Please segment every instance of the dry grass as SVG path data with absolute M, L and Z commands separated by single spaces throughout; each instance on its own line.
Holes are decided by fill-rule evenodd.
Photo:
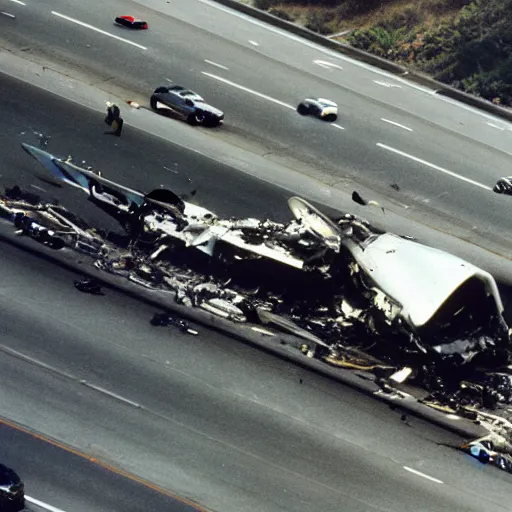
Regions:
M 368 29 L 375 26 L 398 18 L 408 11 L 415 12 L 418 19 L 417 26 L 434 27 L 445 21 L 450 21 L 456 16 L 459 10 L 450 7 L 450 0 L 395 0 L 395 1 L 373 11 L 362 15 L 338 19 L 330 25 L 334 32 L 337 32 L 350 29 Z M 297 24 L 304 25 L 309 15 L 315 11 L 322 12 L 322 8 L 301 5 L 299 0 L 296 5 L 291 6 L 279 4 L 275 6 L 290 14 Z

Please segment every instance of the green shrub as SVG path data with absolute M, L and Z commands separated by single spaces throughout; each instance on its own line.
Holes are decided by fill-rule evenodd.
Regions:
M 332 23 L 335 17 L 334 13 L 331 11 L 315 10 L 308 15 L 305 26 L 308 29 L 321 34 L 328 34 L 332 32 L 331 28 L 328 24 Z

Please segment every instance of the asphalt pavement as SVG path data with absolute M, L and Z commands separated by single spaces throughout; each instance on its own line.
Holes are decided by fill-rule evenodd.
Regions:
M 138 512 L 142 511 L 201 512 L 200 507 L 158 489 L 150 484 L 146 484 L 136 477 L 121 473 L 98 462 L 93 458 L 34 432 L 0 420 L 0 462 L 16 470 L 25 484 L 27 512 L 49 510 L 55 512 Z
M 9 6 L 17 15 L 16 20 L 2 19 L 2 44 L 29 58 L 57 62 L 80 72 L 100 88 L 120 87 L 144 103 L 155 86 L 173 81 L 189 86 L 226 112 L 226 124 L 213 135 L 220 140 L 237 144 L 249 140 L 275 154 L 300 160 L 331 174 L 333 180 L 365 185 L 392 196 L 411 207 L 442 212 L 451 217 L 454 227 L 472 229 L 475 235 L 506 240 L 512 235 L 508 218 L 509 198 L 498 196 L 489 191 L 499 177 L 510 173 L 510 124 L 455 104 L 424 89 L 329 52 L 239 15 L 204 0 L 174 1 L 170 4 L 148 0 L 138 3 L 114 1 L 108 4 L 45 0 Z M 341 112 L 339 121 L 333 126 L 298 116 L 294 110 L 300 100 L 308 95 L 325 96 L 338 101 Z M 112 21 L 116 14 L 127 11 L 150 21 L 150 31 L 135 32 L 113 26 Z M 389 186 L 396 183 L 401 188 L 398 194 Z
M 183 196 L 196 191 L 194 198 L 199 204 L 227 216 L 252 216 L 282 220 L 290 220 L 291 214 L 286 203 L 290 193 L 273 185 L 240 173 L 236 169 L 172 143 L 167 142 L 138 130 L 125 129 L 121 139 L 103 134 L 110 128 L 104 123 L 104 116 L 5 75 L 0 74 L 0 96 L 2 100 L 2 115 L 0 119 L 0 172 L 2 185 L 9 186 L 16 184 L 29 186 L 32 192 L 57 197 L 68 206 L 77 207 L 83 215 L 93 210 L 82 195 L 74 193 L 69 187 L 62 191 L 46 183 L 34 179 L 34 172 L 39 166 L 21 149 L 21 141 L 39 145 L 38 134 L 42 133 L 49 137 L 47 150 L 66 159 L 71 150 L 74 161 L 102 170 L 104 176 L 132 188 L 146 192 L 162 187 L 170 189 Z M 35 117 L 33 107 L 34 103 L 39 106 Z
M 481 465 L 454 449 L 461 439 L 414 418 L 402 418 L 402 413 L 322 377 L 246 345 L 200 328 L 199 337 L 190 337 L 176 331 L 149 326 L 153 309 L 108 289 L 103 297 L 82 294 L 72 287 L 76 275 L 5 244 L 1 250 L 3 283 L 0 292 L 0 321 L 3 326 L 0 363 L 2 415 L 82 451 L 88 455 L 136 475 L 213 510 L 229 512 L 237 510 L 281 511 L 332 510 L 489 510 L 507 510 L 509 475 Z M 76 496 L 68 492 L 65 503 L 55 503 L 60 491 L 50 482 L 36 494 L 44 501 L 70 508 Z M 59 460 L 48 459 L 48 464 L 55 465 Z
M 109 289 L 103 298 L 81 294 L 72 286 L 76 275 L 2 243 L 0 301 L 1 346 L 0 371 L 0 415 L 66 443 L 79 450 L 219 512 L 341 510 L 507 510 L 509 475 L 477 464 L 453 448 L 461 441 L 455 436 L 384 405 L 322 377 L 239 342 L 200 328 L 199 337 L 190 337 L 169 328 L 153 328 L 148 323 L 155 310 Z M 206 205 L 229 215 L 286 216 L 283 191 L 234 172 L 231 168 L 132 129 L 118 140 L 103 135 L 103 116 L 4 79 L 3 95 L 10 91 L 2 118 L 1 171 L 3 184 L 35 185 L 66 200 L 67 195 L 32 178 L 33 163 L 19 147 L 19 141 L 36 140 L 33 130 L 51 134 L 49 149 L 64 155 L 71 146 L 79 162 L 82 157 L 91 163 L 109 161 L 109 176 L 135 187 L 165 184 L 183 192 L 190 186 L 189 178 L 201 185 L 201 196 Z M 81 499 L 74 492 L 60 493 L 50 481 L 42 485 L 35 479 L 36 498 L 66 510 L 81 510 L 73 501 Z M 37 118 L 31 115 L 30 105 L 40 104 Z M 44 460 L 43 446 L 33 448 Z M 86 202 L 73 205 L 86 212 Z M 142 174 L 140 169 L 151 169 L 151 174 Z

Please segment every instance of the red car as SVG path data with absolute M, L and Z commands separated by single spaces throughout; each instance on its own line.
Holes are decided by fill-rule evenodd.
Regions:
M 143 30 L 148 29 L 148 25 L 146 21 L 139 20 L 131 16 L 120 16 L 115 18 L 115 23 L 129 28 Z

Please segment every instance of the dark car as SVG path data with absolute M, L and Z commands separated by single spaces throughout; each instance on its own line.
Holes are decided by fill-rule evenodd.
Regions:
M 493 191 L 497 193 L 508 195 L 512 195 L 512 176 L 508 176 L 510 177 L 504 177 L 500 178 L 493 188 Z
M 206 103 L 200 95 L 179 85 L 170 85 L 157 88 L 152 95 L 150 100 L 151 108 L 159 112 L 169 112 L 185 120 L 190 124 L 195 125 L 199 125 L 216 126 L 224 120 L 224 113 L 212 106 Z
M 0 465 L 0 510 L 8 512 L 15 511 L 17 512 L 23 510 L 25 505 L 24 485 L 17 473 L 13 470 L 1 464 Z
M 132 16 L 120 16 L 115 18 L 115 23 L 123 26 L 129 28 L 141 30 L 145 30 L 148 29 L 148 23 L 145 21 L 136 19 Z

